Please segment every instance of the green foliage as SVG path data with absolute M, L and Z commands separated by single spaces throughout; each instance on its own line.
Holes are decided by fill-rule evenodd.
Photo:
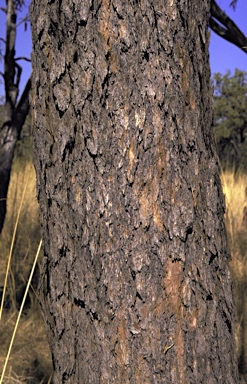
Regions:
M 213 79 L 214 85 L 214 105 L 215 127 L 215 136 L 219 155 L 223 169 L 229 167 L 235 170 L 235 172 L 240 170 L 247 171 L 247 144 L 246 140 L 247 124 L 247 72 L 236 69 L 233 77 L 229 71 L 224 75 L 217 73 L 215 74 Z

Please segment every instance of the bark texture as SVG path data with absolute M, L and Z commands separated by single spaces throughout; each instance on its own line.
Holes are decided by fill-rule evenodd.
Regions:
M 55 1 L 33 0 L 31 10 L 33 37 L 33 87 L 32 92 L 34 139 L 39 201 L 44 241 L 44 267 L 41 287 L 43 311 L 47 326 L 53 358 L 55 383 L 172 383 L 176 384 L 199 383 L 238 384 L 233 331 L 233 308 L 231 284 L 228 267 L 229 252 L 223 220 L 224 206 L 212 128 L 212 97 L 208 56 L 208 39 L 207 32 L 210 1 L 143 0 L 139 1 L 105 0 L 84 1 L 72 0 Z

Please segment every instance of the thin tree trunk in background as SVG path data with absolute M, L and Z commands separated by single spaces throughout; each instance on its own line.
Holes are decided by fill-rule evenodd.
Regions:
M 22 70 L 21 66 L 17 62 L 15 56 L 17 10 L 17 2 L 14 0 L 8 0 L 6 3 L 6 36 L 5 45 L 4 68 L 4 74 L 3 74 L 5 89 L 4 118 L 0 130 L 0 233 L 1 233 L 4 223 L 7 205 L 7 196 L 11 170 L 15 147 L 26 118 L 29 112 L 29 94 L 31 87 L 31 80 L 28 80 L 21 97 L 19 101 L 18 100 L 20 82 Z
M 29 94 L 31 87 L 31 80 L 29 80 L 26 85 L 21 98 L 17 105 L 6 119 L 1 128 L 0 133 L 0 201 L 0 234 L 3 227 L 6 214 L 7 204 L 7 197 L 9 184 L 12 165 L 14 154 L 15 147 L 19 137 L 29 111 Z
M 58 2 L 32 1 L 31 12 L 34 50 L 33 57 L 33 130 L 39 201 L 44 243 L 44 267 L 41 285 L 43 314 L 46 322 L 54 364 L 54 383 L 172 383 L 177 384 L 200 383 L 238 384 L 233 328 L 233 300 L 228 266 L 229 252 L 223 219 L 224 207 L 212 128 L 212 95 L 208 57 L 208 18 L 210 1 L 179 2 L 155 0 L 127 1 L 117 0 Z

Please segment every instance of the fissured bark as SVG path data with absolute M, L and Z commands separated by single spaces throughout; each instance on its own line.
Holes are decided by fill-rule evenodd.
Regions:
M 157 0 L 127 1 L 118 0 L 86 1 L 47 1 L 32 1 L 31 12 L 33 36 L 33 85 L 32 94 L 36 168 L 45 257 L 42 284 L 42 305 L 53 355 L 55 383 L 175 383 L 233 383 L 238 383 L 234 343 L 232 291 L 228 267 L 229 252 L 223 219 L 224 207 L 212 128 L 212 96 L 208 58 L 208 19 L 210 1 L 181 2 Z

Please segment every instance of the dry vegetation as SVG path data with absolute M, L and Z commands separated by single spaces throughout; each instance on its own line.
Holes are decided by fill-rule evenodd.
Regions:
M 2 316 L 0 323 L 0 343 L 1 347 L 0 354 L 0 371 L 2 371 L 5 359 L 15 324 L 23 294 L 39 243 L 40 239 L 37 202 L 35 196 L 35 173 L 30 161 L 24 164 L 14 163 L 8 199 L 8 212 L 3 232 L 0 239 L 0 286 L 2 290 L 5 277 L 6 265 L 18 212 L 21 206 L 20 216 L 14 243 L 10 271 L 8 277 L 6 294 Z M 39 263 L 38 263 L 29 294 L 18 328 L 3 381 L 4 384 L 21 383 L 37 384 L 42 383 L 47 384 L 51 382 L 51 376 L 52 368 L 50 355 L 38 302 L 37 291 L 37 283 L 39 272 Z M 236 179 L 232 173 L 225 173 L 222 177 L 222 181 L 225 195 L 227 208 L 226 221 L 231 244 L 233 258 L 231 264 L 233 276 L 238 313 L 237 326 L 237 341 L 238 355 L 243 354 L 243 345 L 244 335 L 247 331 L 244 327 L 245 317 L 243 313 L 245 291 L 246 293 L 247 269 L 246 257 L 247 241 L 246 231 L 247 218 L 243 217 L 244 207 L 247 207 L 246 187 L 247 189 L 246 178 L 243 174 Z M 21 205 L 22 190 L 26 191 Z
M 27 282 L 34 260 L 40 240 L 40 235 L 38 221 L 38 208 L 35 196 L 35 174 L 32 164 L 30 162 L 22 164 L 14 163 L 8 197 L 8 211 L 3 231 L 0 238 L 0 287 L 2 296 L 8 256 L 10 249 L 19 209 L 20 215 L 15 238 L 13 244 L 13 249 L 8 277 L 4 306 L 0 323 L 0 375 L 3 369 L 4 364 Z M 46 384 L 51 382 L 51 376 L 52 370 L 51 359 L 37 297 L 37 284 L 39 272 L 39 262 L 37 263 L 34 275 L 26 302 L 17 330 L 4 378 L 2 382 L 5 384 L 24 383 L 35 384 L 42 383 Z M 23 203 L 20 203 L 23 195 Z
M 226 207 L 226 224 L 229 236 L 232 255 L 231 267 L 232 271 L 238 282 L 247 279 L 247 266 L 246 262 L 247 256 L 247 179 L 245 175 L 240 175 L 235 179 L 233 173 L 225 173 L 222 177 L 223 190 L 225 195 Z
M 244 374 L 245 383 L 247 380 L 247 376 L 245 372 L 247 372 L 247 178 L 245 174 L 241 174 L 235 177 L 233 173 L 228 172 L 222 175 L 222 182 L 226 203 L 226 223 L 229 235 L 232 256 L 231 267 L 234 288 L 235 300 L 237 309 L 236 324 L 236 336 L 237 352 L 239 360 L 239 371 Z

